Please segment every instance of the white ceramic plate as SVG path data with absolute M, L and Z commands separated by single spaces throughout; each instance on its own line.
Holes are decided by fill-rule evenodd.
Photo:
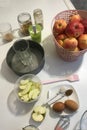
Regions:
M 48 91 L 48 96 L 49 100 L 53 97 L 61 90 L 63 91 L 64 89 L 64 91 L 68 89 L 72 89 L 73 91 L 73 92 L 70 96 L 66 97 L 68 96 L 64 96 L 62 99 L 58 100 L 64 103 L 66 101 L 64 100 L 70 99 L 75 101 L 78 105 L 79 107 L 79 101 L 78 96 L 75 90 L 72 85 L 68 84 L 60 84 L 60 85 L 53 87 L 51 87 Z M 62 113 L 60 113 L 58 112 L 59 115 L 64 116 L 68 116 L 73 114 L 76 112 L 72 112 L 70 111 L 65 109 Z M 58 96 L 49 103 L 49 104 L 54 101 L 61 97 L 61 95 Z M 53 104 L 51 104 L 50 106 L 52 109 Z

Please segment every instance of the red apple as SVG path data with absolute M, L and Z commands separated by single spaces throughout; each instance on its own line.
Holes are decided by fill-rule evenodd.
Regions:
M 87 33 L 87 19 L 82 19 L 81 22 L 83 24 L 84 28 L 84 33 Z
M 68 50 L 72 51 L 76 50 L 75 49 L 78 45 L 78 40 L 76 38 L 72 37 L 73 38 L 67 38 L 64 40 L 63 47 Z
M 59 34 L 56 38 L 59 40 L 64 40 L 68 37 L 64 34 Z
M 82 18 L 79 14 L 75 14 L 70 16 L 70 21 L 79 21 L 79 23 L 82 19 Z
M 66 21 L 63 19 L 59 19 L 55 21 L 53 29 L 53 32 L 58 34 L 62 33 L 65 29 L 67 25 Z
M 67 26 L 65 31 L 68 36 L 69 37 L 73 37 L 77 38 L 78 37 L 82 34 L 84 33 L 84 28 L 83 24 L 77 21 L 71 21 L 73 22 L 69 22 Z
M 78 44 L 80 49 L 87 49 L 87 34 L 82 34 L 78 39 Z

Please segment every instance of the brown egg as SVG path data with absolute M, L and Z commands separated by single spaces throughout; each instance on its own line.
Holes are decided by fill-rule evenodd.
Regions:
M 56 102 L 53 106 L 53 110 L 57 112 L 62 112 L 64 110 L 65 106 L 63 102 Z
M 65 107 L 70 110 L 72 111 L 76 111 L 77 110 L 79 106 L 78 105 L 75 101 L 71 100 L 66 100 L 65 103 Z

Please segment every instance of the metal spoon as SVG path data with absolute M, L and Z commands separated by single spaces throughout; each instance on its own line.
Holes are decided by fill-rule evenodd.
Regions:
M 73 92 L 73 90 L 71 89 L 67 89 L 69 90 L 66 90 L 64 94 L 59 98 L 53 102 L 48 105 L 51 105 L 55 103 L 55 102 L 61 99 L 66 96 L 70 96 Z
M 61 90 L 53 97 L 44 104 L 42 106 L 48 107 L 47 106 L 52 104 L 61 99 L 65 96 L 70 96 L 73 92 L 73 90 L 71 89 L 69 89 L 65 91 L 61 91 Z M 62 94 L 62 96 L 60 98 L 49 104 L 48 103 L 54 99 L 59 95 Z

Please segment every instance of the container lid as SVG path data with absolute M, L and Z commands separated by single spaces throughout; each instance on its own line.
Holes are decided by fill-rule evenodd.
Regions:
M 21 23 L 25 23 L 31 21 L 31 15 L 29 13 L 25 12 L 20 14 L 19 14 L 17 18 L 18 22 Z

